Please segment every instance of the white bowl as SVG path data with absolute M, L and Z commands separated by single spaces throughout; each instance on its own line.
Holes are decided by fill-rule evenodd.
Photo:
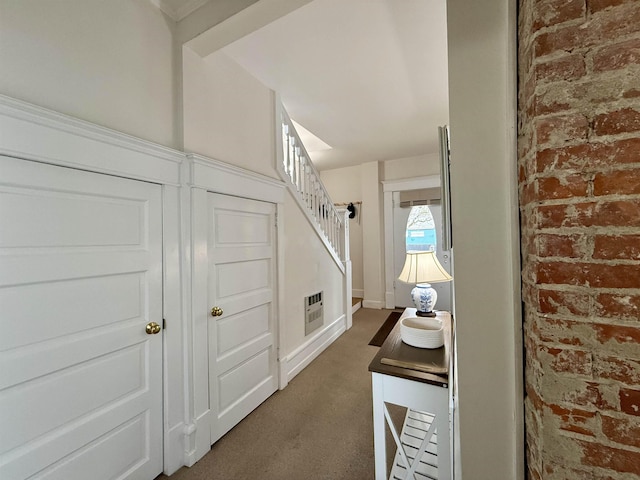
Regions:
M 444 346 L 444 330 L 442 322 L 436 318 L 426 317 L 407 317 L 401 320 L 400 331 L 402 341 L 407 344 L 416 347 L 434 349 Z

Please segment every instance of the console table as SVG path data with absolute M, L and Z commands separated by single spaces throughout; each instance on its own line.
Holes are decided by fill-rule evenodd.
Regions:
M 448 312 L 437 312 L 437 318 L 443 322 L 445 329 L 445 345 L 437 349 L 423 349 L 410 346 L 402 342 L 400 335 L 400 321 L 406 317 L 415 316 L 416 308 L 407 308 L 368 367 L 372 375 L 375 464 L 375 480 L 387 480 L 387 459 L 385 425 L 388 426 L 397 448 L 389 478 L 416 480 L 428 479 L 451 480 L 452 470 L 449 379 L 452 337 L 451 316 Z M 406 414 L 400 434 L 396 428 L 387 404 L 395 404 L 406 408 Z

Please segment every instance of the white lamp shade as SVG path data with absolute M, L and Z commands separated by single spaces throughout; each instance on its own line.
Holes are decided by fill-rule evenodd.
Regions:
M 409 251 L 406 255 L 405 263 L 402 271 L 397 279 L 403 282 L 412 284 L 423 283 L 435 283 L 451 281 L 452 277 L 447 272 L 439 262 L 434 251 Z

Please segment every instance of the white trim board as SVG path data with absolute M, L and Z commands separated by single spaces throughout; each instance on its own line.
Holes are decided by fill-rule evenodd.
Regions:
M 284 197 L 285 183 L 280 180 L 253 172 L 204 156 L 190 153 L 186 155 L 189 167 L 188 176 L 185 180 L 189 186 L 203 189 L 213 192 L 236 196 L 274 203 L 284 203 Z
M 180 165 L 186 156 L 181 152 L 134 137 L 0 94 L 0 154 L 62 166 L 162 184 L 179 186 L 180 182 Z

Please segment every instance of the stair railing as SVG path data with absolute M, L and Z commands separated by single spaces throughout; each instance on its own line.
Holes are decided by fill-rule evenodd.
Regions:
M 286 111 L 282 107 L 281 112 L 282 146 L 283 151 L 281 168 L 278 169 L 290 188 L 309 220 L 316 229 L 328 249 L 340 267 L 344 270 L 345 254 L 345 242 L 349 242 L 345 238 L 345 222 L 343 214 L 338 213 L 317 172 Z

